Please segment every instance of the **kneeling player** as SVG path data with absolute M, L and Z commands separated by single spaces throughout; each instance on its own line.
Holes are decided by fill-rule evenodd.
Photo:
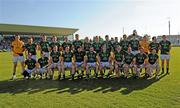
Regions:
M 75 56 L 75 62 L 76 60 L 75 64 L 75 68 L 77 69 L 75 69 L 78 74 L 78 78 L 81 78 L 82 80 L 84 73 L 84 68 L 83 64 L 85 53 L 86 52 L 82 51 L 82 47 L 78 47 L 77 52 L 76 50 L 74 54 Z M 79 70 L 81 70 L 81 73 L 79 73 Z
M 70 69 L 71 75 L 71 79 L 74 80 L 75 72 L 75 67 L 74 58 L 74 54 L 70 51 L 69 47 L 66 47 L 65 49 L 65 53 L 64 51 L 61 57 L 62 57 L 61 61 L 62 60 L 61 64 L 63 76 L 63 79 L 65 79 L 65 69 Z
M 31 73 L 34 77 L 35 79 L 36 71 L 36 62 L 33 58 L 32 60 L 32 56 L 30 52 L 28 55 L 28 58 L 25 62 L 25 66 L 27 66 L 27 69 L 23 72 L 24 78 L 29 79 L 31 77 Z
M 86 53 L 84 60 L 84 65 L 86 69 L 86 78 L 89 79 L 90 71 L 91 68 L 93 68 L 95 72 L 94 71 L 96 77 L 97 75 L 98 69 L 98 65 L 96 61 L 97 61 L 97 53 L 95 52 L 93 47 L 91 45 L 90 50 L 90 51 Z
M 115 57 L 115 68 L 116 76 L 119 77 L 120 76 L 120 72 L 121 72 L 122 74 L 123 70 L 123 60 L 124 58 L 122 50 L 121 52 L 121 47 L 118 45 L 116 48 L 114 53 Z M 120 71 L 119 73 L 119 69 Z
M 50 54 L 50 62 L 51 66 L 49 68 L 51 69 L 50 78 L 51 79 L 53 80 L 54 78 L 54 69 L 56 69 L 57 67 L 58 71 L 58 80 L 60 80 L 61 74 L 60 61 L 60 51 L 59 53 L 58 48 L 59 47 L 55 46 L 54 45 L 53 50 Z
M 156 69 L 156 79 L 159 79 L 158 75 L 160 71 L 159 61 L 158 58 L 159 58 L 158 54 L 157 54 L 155 49 L 151 50 L 153 51 L 148 55 L 148 64 L 149 62 L 148 66 L 149 70 L 148 68 L 149 72 L 147 74 L 151 77 L 153 73 L 153 70 Z
M 123 64 L 124 71 L 124 77 L 127 78 L 128 78 L 129 73 L 129 69 L 133 70 L 134 62 L 133 64 L 134 55 L 130 52 L 132 51 L 130 46 L 129 48 L 128 46 L 128 53 L 127 51 L 124 55 L 124 66 Z M 133 72 L 133 71 L 132 70 L 132 72 Z
M 43 52 L 41 52 L 41 58 L 38 59 L 38 63 L 39 65 L 38 72 L 40 73 L 37 73 L 41 76 L 40 79 L 42 79 L 44 73 L 47 80 L 48 67 L 49 61 L 48 57 L 45 57 L 45 53 Z
M 144 52 L 144 50 L 141 46 L 140 49 L 139 47 L 140 53 L 136 54 L 135 57 L 135 66 L 136 78 L 139 78 L 140 76 L 140 72 L 141 72 L 143 68 L 147 68 L 147 63 L 146 58 L 147 60 L 147 56 Z

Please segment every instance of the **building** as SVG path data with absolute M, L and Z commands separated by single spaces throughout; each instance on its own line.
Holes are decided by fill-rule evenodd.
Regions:
M 167 35 L 167 39 L 170 41 L 173 46 L 180 46 L 180 35 Z M 162 34 L 161 36 L 157 36 L 157 40 L 159 43 L 162 39 Z
M 56 36 L 63 39 L 64 37 L 68 37 L 68 39 L 73 40 L 73 34 L 77 31 L 79 30 L 74 28 L 69 28 L 55 27 L 39 26 L 25 25 L 9 24 L 0 24 L 0 33 L 1 37 L 10 36 L 17 34 L 22 36 L 21 37 L 33 36 L 38 37 L 42 35 L 51 36 Z

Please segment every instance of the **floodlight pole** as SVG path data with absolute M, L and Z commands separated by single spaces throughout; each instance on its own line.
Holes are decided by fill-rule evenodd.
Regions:
M 169 37 L 171 33 L 170 34 L 171 30 L 170 20 L 170 16 L 169 18 L 168 25 L 169 33 Z

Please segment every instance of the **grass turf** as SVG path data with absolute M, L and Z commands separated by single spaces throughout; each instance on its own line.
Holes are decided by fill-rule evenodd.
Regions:
M 72 81 L 68 80 L 64 81 L 39 80 L 32 80 L 26 81 L 22 80 L 22 77 L 19 72 L 17 74 L 18 79 L 14 81 L 10 81 L 9 79 L 12 73 L 12 58 L 10 53 L 4 52 L 0 53 L 0 108 L 12 108 L 10 107 L 18 108 L 22 108 L 26 107 L 33 108 L 39 107 L 38 108 L 50 107 L 57 108 L 55 107 L 62 108 L 97 108 L 157 108 L 180 108 L 180 74 L 179 70 L 180 58 L 180 48 L 174 47 L 172 50 L 171 56 L 170 71 L 170 75 L 163 74 L 160 76 L 160 80 L 150 79 L 147 80 L 143 79 L 135 79 L 131 78 L 126 80 L 122 79 L 95 79 L 87 81 L 83 80 L 78 80 Z M 18 67 L 18 72 L 20 70 Z

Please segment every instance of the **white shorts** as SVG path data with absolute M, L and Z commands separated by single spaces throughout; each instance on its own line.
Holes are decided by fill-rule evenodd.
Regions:
M 149 68 L 151 69 L 155 69 L 160 68 L 159 64 L 157 63 L 153 63 L 155 64 L 149 64 Z
M 60 63 L 59 62 L 57 63 L 53 63 L 51 64 L 51 68 L 56 68 L 60 69 Z
M 108 62 L 101 62 L 101 66 L 104 67 L 110 67 L 110 63 Z
M 162 55 L 160 56 L 162 60 L 166 60 L 164 59 L 169 60 L 170 59 L 170 55 L 166 54 L 168 55 L 164 54 L 160 54 Z
M 96 67 L 96 63 L 95 62 L 91 62 L 86 64 L 90 67 Z
M 36 68 L 32 68 L 34 69 L 26 69 L 26 70 L 30 75 L 31 73 L 36 71 Z
M 140 52 L 138 51 L 132 51 L 131 53 L 134 55 L 138 54 Z
M 22 62 L 24 62 L 24 56 L 13 56 L 13 62 L 16 63 L 19 61 Z
M 31 59 L 32 57 L 32 59 L 36 60 L 36 55 L 32 55 Z
M 83 62 L 76 62 L 77 67 L 78 67 L 82 66 Z
M 71 68 L 72 66 L 72 62 L 64 62 L 64 67 L 67 68 Z
M 47 72 L 47 68 L 45 67 L 41 67 L 43 68 L 39 68 L 38 71 L 38 72 L 42 73 Z
M 49 59 L 49 52 L 45 52 L 45 57 L 48 57 Z
M 124 63 L 123 68 L 133 68 L 135 66 L 132 64 L 125 64 Z
M 140 69 L 148 67 L 144 64 L 140 64 L 142 65 L 135 65 L 134 64 L 135 68 L 140 68 Z

